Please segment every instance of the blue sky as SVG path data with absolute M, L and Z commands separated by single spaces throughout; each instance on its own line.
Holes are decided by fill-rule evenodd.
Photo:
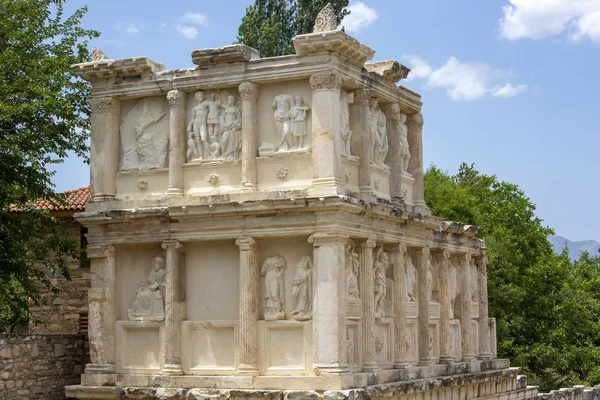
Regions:
M 402 82 L 405 86 L 422 94 L 425 123 L 423 136 L 425 162 L 454 173 L 461 162 L 474 163 L 478 170 L 519 185 L 537 206 L 538 215 L 559 234 L 573 240 L 600 239 L 600 214 L 596 205 L 600 192 L 597 177 L 600 167 L 598 126 L 600 121 L 600 64 L 598 60 L 600 41 L 600 0 L 365 0 L 350 2 L 352 16 L 344 24 L 348 33 L 376 50 L 375 60 L 395 59 L 413 69 L 410 80 Z M 168 69 L 191 67 L 191 50 L 231 44 L 235 39 L 240 21 L 251 0 L 192 1 L 188 0 L 157 1 L 143 0 L 68 0 L 67 8 L 71 10 L 87 4 L 88 12 L 84 19 L 84 27 L 98 30 L 103 34 L 91 44 L 100 48 L 112 59 L 144 55 L 165 64 Z M 89 184 L 88 168 L 74 157 L 58 167 L 54 181 L 60 191 Z

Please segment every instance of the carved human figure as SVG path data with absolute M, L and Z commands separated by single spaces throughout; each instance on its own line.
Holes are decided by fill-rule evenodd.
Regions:
M 375 305 L 375 315 L 378 317 L 385 317 L 385 296 L 387 291 L 386 288 L 386 272 L 390 265 L 387 254 L 383 250 L 383 249 L 380 245 L 377 251 L 376 259 L 373 266 L 374 270 L 374 283 Z
M 471 263 L 469 267 L 470 277 L 470 289 L 471 301 L 474 302 L 478 302 L 478 273 L 477 266 L 476 266 L 474 258 L 473 258 Z
M 343 90 L 340 94 L 341 112 L 340 111 L 341 119 L 341 125 L 342 149 L 342 155 L 347 157 L 351 157 L 351 142 L 352 132 L 350 128 L 349 117 L 349 102 L 348 93 Z
M 188 137 L 187 161 L 189 162 L 195 159 L 201 159 L 205 156 L 207 140 L 207 134 L 208 130 L 207 125 L 207 119 L 209 111 L 209 102 L 204 99 L 204 91 L 197 91 L 194 96 L 196 104 L 192 110 L 192 117 L 187 127 Z
M 159 321 L 163 320 L 165 315 L 163 297 L 160 288 L 165 285 L 166 276 L 165 263 L 165 257 L 162 253 L 154 258 L 152 268 L 148 277 L 149 284 L 142 288 L 137 289 L 136 294 L 136 298 L 132 308 L 128 310 L 128 315 L 130 320 L 140 320 Z
M 208 133 L 209 137 L 216 137 L 219 132 L 219 128 L 221 121 L 221 111 L 224 107 L 221 102 L 220 95 L 214 91 L 211 95 L 211 100 L 208 104 L 207 124 L 208 128 Z
M 235 97 L 230 95 L 227 100 L 227 105 L 224 107 L 222 127 L 220 131 L 222 130 L 220 144 L 222 154 L 221 154 L 224 159 L 234 159 L 238 157 L 241 142 L 241 108 Z
M 290 151 L 293 147 L 293 140 L 292 136 L 293 126 L 293 122 L 291 116 L 291 112 L 293 101 L 292 95 L 282 94 L 275 97 L 273 103 L 274 115 L 274 119 L 277 130 L 277 142 L 276 151 Z
M 346 277 L 347 297 L 348 299 L 359 300 L 360 298 L 360 294 L 358 284 L 358 274 L 360 266 L 358 255 L 354 250 L 354 246 L 351 244 L 346 244 Z
M 416 289 L 417 279 L 417 272 L 415 267 L 412 261 L 412 257 L 407 252 L 406 257 L 406 280 L 405 278 L 406 286 L 407 301 L 417 301 L 417 293 Z
M 264 261 L 261 270 L 261 275 L 265 276 L 265 293 L 266 303 L 264 316 L 265 320 L 279 320 L 285 318 L 284 306 L 285 304 L 284 279 L 284 274 L 286 263 L 285 259 L 281 255 L 276 255 L 271 257 L 267 257 Z
M 308 108 L 304 104 L 301 96 L 294 96 L 294 105 L 291 109 L 290 114 L 293 121 L 293 149 L 300 149 L 304 148 L 304 139 L 307 134 L 306 120 Z
M 454 319 L 454 315 L 455 299 L 459 296 L 460 292 L 460 285 L 458 284 L 457 273 L 457 268 L 453 263 L 449 263 L 448 270 L 448 278 L 449 304 L 449 308 L 448 313 L 450 319 Z
M 400 114 L 400 146 L 399 150 L 401 161 L 401 172 L 406 174 L 408 170 L 408 166 L 410 158 L 410 154 L 408 142 L 408 129 L 406 124 L 407 116 L 404 114 Z
M 296 270 L 292 286 L 293 308 L 290 314 L 295 319 L 300 321 L 309 320 L 311 317 L 312 305 L 312 261 L 310 256 L 304 256 L 296 266 Z
M 432 257 L 433 256 L 429 255 L 427 261 L 427 272 L 426 281 L 428 297 L 428 301 L 432 301 L 433 300 L 434 278 L 434 269 L 432 261 Z
M 374 164 L 380 167 L 385 167 L 385 161 L 388 151 L 387 131 L 385 114 L 378 108 L 378 99 L 374 97 L 370 99 L 370 135 L 372 142 L 372 159 Z
M 355 357 L 354 340 L 354 336 L 352 331 L 347 329 L 346 333 L 347 355 L 347 359 L 349 364 L 355 364 Z

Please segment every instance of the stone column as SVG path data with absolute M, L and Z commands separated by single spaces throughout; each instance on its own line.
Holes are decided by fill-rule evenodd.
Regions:
M 313 256 L 313 342 L 314 350 L 313 361 L 314 369 L 319 370 L 321 374 L 332 375 L 348 373 L 346 333 L 346 314 L 345 247 L 349 239 L 348 235 L 316 233 L 309 237 L 309 242 L 314 245 Z
M 112 245 L 87 245 L 87 256 L 91 261 L 91 287 L 88 291 L 89 311 L 89 332 L 91 364 L 86 365 L 85 373 L 91 374 L 104 373 L 115 373 L 115 350 L 116 322 L 117 318 L 116 309 L 116 251 Z
M 419 302 L 418 307 L 418 335 L 419 339 L 418 344 L 418 350 L 419 358 L 418 365 L 421 366 L 433 365 L 433 360 L 431 356 L 431 351 L 429 337 L 429 293 L 427 280 L 427 276 L 430 260 L 430 249 L 427 247 L 422 248 L 418 257 L 418 264 L 417 268 L 418 272 L 418 298 Z
M 310 76 L 310 84 L 312 91 L 312 141 L 313 175 L 312 187 L 316 187 L 314 194 L 337 194 L 336 189 L 324 191 L 318 187 L 329 187 L 342 186 L 342 175 L 341 152 L 342 148 L 340 112 L 341 113 L 340 93 L 343 81 L 340 75 L 331 72 Z
M 439 278 L 440 312 L 440 364 L 449 364 L 453 361 L 450 348 L 451 348 L 450 315 L 449 311 L 451 307 L 450 301 L 449 284 L 449 277 L 448 272 L 450 260 L 450 252 L 444 249 L 439 265 Z
M 402 197 L 401 177 L 402 169 L 402 159 L 400 155 L 400 128 L 400 115 L 401 117 L 400 106 L 398 103 L 392 103 L 381 106 L 386 116 L 386 121 L 389 149 L 385 162 L 390 168 L 390 196 L 394 199 L 400 200 Z
M 256 159 L 258 146 L 257 131 L 258 111 L 257 107 L 258 89 L 258 85 L 251 82 L 242 82 L 238 88 L 242 102 L 242 149 L 241 153 L 242 173 L 242 191 L 257 191 L 257 164 Z
M 403 244 L 399 244 L 394 247 L 393 252 L 394 301 L 394 322 L 396 330 L 395 339 L 395 353 L 394 368 L 398 369 L 402 368 L 406 368 L 410 365 L 407 361 L 407 352 L 406 346 L 408 334 L 406 324 L 406 308 L 405 301 L 407 296 L 406 291 L 406 267 L 407 247 Z
M 186 157 L 186 115 L 187 93 L 180 90 L 172 90 L 167 93 L 167 99 L 170 107 L 169 124 L 170 129 L 169 146 L 169 187 L 166 193 L 175 195 L 183 193 L 183 170 L 182 165 L 185 161 Z
M 181 356 L 182 322 L 185 318 L 185 286 L 183 258 L 181 251 L 182 246 L 177 240 L 170 240 L 163 242 L 162 247 L 166 252 L 166 272 L 165 295 L 165 319 L 163 340 L 164 364 L 161 375 L 179 375 L 183 374 Z
M 91 201 L 102 201 L 114 199 L 116 194 L 116 175 L 119 169 L 120 148 L 119 147 L 120 140 L 119 129 L 120 124 L 121 102 L 115 98 L 100 98 L 89 100 L 91 112 L 90 168 L 90 179 Z
M 407 116 L 408 142 L 411 156 L 409 161 L 408 172 L 412 175 L 415 180 L 413 190 L 413 198 L 416 211 L 425 214 L 430 214 L 430 212 L 424 201 L 424 188 L 423 157 L 422 138 L 423 118 L 422 114 L 418 113 Z
M 492 359 L 492 353 L 490 349 L 490 337 L 488 319 L 488 301 L 487 278 L 487 267 L 488 259 L 485 255 L 476 259 L 478 274 L 479 304 L 479 354 L 480 359 Z
M 354 104 L 350 104 L 350 125 L 352 132 L 352 148 L 359 157 L 359 175 L 358 179 L 360 192 L 366 194 L 375 195 L 371 184 L 371 173 L 370 166 L 372 162 L 370 148 L 373 146 L 372 139 L 369 134 L 369 123 L 370 113 L 369 109 L 370 91 L 367 89 L 358 89 L 354 91 Z
M 362 301 L 362 318 L 361 322 L 362 326 L 363 350 L 363 366 L 362 370 L 366 372 L 372 372 L 380 369 L 376 361 L 375 340 L 375 334 L 374 330 L 375 326 L 374 272 L 373 267 L 374 262 L 373 255 L 373 250 L 376 245 L 376 241 L 372 239 L 368 239 L 360 244 L 361 253 L 360 260 L 360 290 Z
M 471 300 L 471 295 L 470 281 L 471 277 L 470 268 L 471 256 L 468 254 L 463 254 L 459 259 L 461 295 L 461 313 L 460 318 L 462 346 L 462 362 L 470 362 L 475 358 L 473 353 L 472 344 L 472 339 L 471 335 L 472 331 Z
M 238 365 L 238 373 L 249 375 L 258 375 L 258 338 L 257 328 L 259 317 L 259 271 L 258 248 L 256 241 L 250 237 L 241 237 L 236 240 L 236 244 L 239 248 L 240 272 L 239 288 L 240 292 L 239 305 L 239 323 L 237 349 Z

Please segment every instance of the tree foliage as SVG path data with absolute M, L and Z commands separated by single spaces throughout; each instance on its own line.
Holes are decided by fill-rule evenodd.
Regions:
M 451 175 L 434 166 L 429 167 L 425 175 L 425 196 L 433 214 L 443 218 L 481 226 L 480 237 L 486 241 L 488 259 L 488 288 L 490 315 L 497 318 L 498 350 L 500 357 L 510 358 L 514 365 L 522 367 L 532 383 L 546 390 L 581 384 L 593 385 L 600 382 L 600 296 L 597 289 L 600 279 L 600 258 L 584 253 L 578 261 L 571 262 L 566 252 L 556 256 L 547 237 L 552 232 L 535 213 L 535 206 L 516 185 L 501 181 L 496 177 L 480 173 L 471 166 L 462 163 L 456 175 Z
M 346 8 L 350 0 L 255 0 L 254 5 L 246 7 L 246 12 L 238 29 L 237 43 L 245 44 L 258 50 L 263 58 L 290 54 L 294 53 L 292 38 L 297 35 L 307 33 L 312 33 L 316 16 L 327 3 L 331 3 L 336 13 L 338 25 L 349 12 Z
M 0 176 L 0 302 L 0 329 L 27 319 L 27 299 L 36 300 L 36 283 L 40 280 L 50 283 L 38 266 L 44 266 L 54 274 L 68 272 L 63 255 L 78 255 L 78 245 L 68 239 L 65 232 L 47 211 L 31 209 L 30 202 L 36 199 L 58 199 L 51 180 L 53 173 L 49 169 L 51 165 L 62 162 L 69 151 L 86 158 L 89 108 L 87 104 L 89 89 L 86 83 L 74 77 L 69 71 L 70 65 L 90 60 L 86 39 L 98 36 L 97 32 L 80 28 L 80 22 L 86 8 L 79 9 L 73 15 L 66 17 L 63 10 L 65 0 L 0 0 L 0 167 L 3 172 Z M 20 213 L 9 212 L 11 206 L 18 208 Z

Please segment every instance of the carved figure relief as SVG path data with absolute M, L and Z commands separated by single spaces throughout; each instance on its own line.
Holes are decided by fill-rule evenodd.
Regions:
M 342 148 L 342 156 L 352 158 L 358 158 L 351 155 L 351 144 L 352 132 L 350 128 L 349 114 L 349 110 L 350 96 L 347 92 L 343 91 L 340 93 L 341 113 L 340 111 L 341 119 L 341 126 Z
M 165 260 L 165 256 L 162 252 L 154 258 L 151 270 L 147 280 L 149 284 L 142 288 L 137 289 L 136 294 L 136 298 L 132 308 L 128 310 L 128 314 L 129 320 L 136 321 L 160 321 L 164 320 L 165 313 L 163 300 L 163 296 L 161 292 L 161 286 L 165 286 L 166 277 Z
M 222 103 L 221 96 L 225 95 L 225 92 L 211 92 L 211 100 L 205 100 L 205 95 L 203 91 L 197 91 L 194 96 L 196 104 L 192 110 L 192 116 L 187 128 L 188 136 L 187 162 L 206 160 L 215 160 L 238 159 L 241 148 L 241 108 L 240 103 L 234 95 L 227 95 L 226 105 Z
M 378 99 L 374 97 L 370 99 L 369 130 L 369 134 L 372 142 L 371 157 L 372 163 L 381 168 L 390 168 L 385 165 L 385 161 L 389 149 L 387 135 L 386 118 L 384 113 L 380 109 L 378 105 Z
M 401 173 L 408 173 L 408 167 L 410 158 L 410 154 L 408 142 L 408 129 L 406 124 L 407 116 L 404 114 L 400 114 L 400 141 L 399 154 L 402 160 L 401 165 Z
M 167 103 L 161 98 L 145 98 L 138 101 L 123 117 L 120 127 L 122 154 L 120 169 L 124 171 L 131 170 L 146 170 L 166 167 L 169 138 L 169 132 L 168 121 L 165 117 L 167 113 Z
M 305 140 L 307 135 L 307 113 L 310 108 L 305 106 L 301 96 L 294 96 L 287 94 L 280 94 L 274 98 L 272 106 L 274 111 L 274 121 L 277 133 L 277 143 L 274 145 L 270 143 L 264 143 L 259 147 L 259 155 L 268 155 L 276 152 L 280 153 L 291 152 L 302 152 L 307 151 Z
M 377 336 L 375 342 L 375 349 L 377 354 L 380 354 L 382 351 L 384 346 L 385 340 L 383 336 Z
M 284 278 L 284 274 L 286 263 L 285 259 L 281 255 L 276 255 L 271 257 L 267 257 L 262 264 L 261 273 L 265 278 L 265 293 L 266 303 L 264 315 L 265 320 L 280 320 L 285 318 L 285 313 L 284 309 L 285 303 Z
M 387 254 L 383 250 L 382 246 L 379 245 L 373 266 L 374 270 L 374 283 L 375 305 L 375 313 L 376 317 L 384 317 L 385 313 L 386 281 L 386 272 L 390 265 Z
M 293 308 L 291 312 L 291 317 L 299 321 L 309 320 L 311 318 L 312 310 L 312 260 L 310 256 L 304 256 L 296 266 L 296 270 L 292 286 Z
M 471 301 L 474 302 L 478 302 L 478 272 L 476 264 L 475 266 L 474 258 L 469 266 L 470 277 L 470 281 Z
M 448 311 L 450 319 L 454 319 L 455 313 L 454 314 L 456 300 L 460 293 L 460 286 L 458 283 L 457 269 L 455 265 L 450 262 L 448 266 L 448 279 L 449 301 L 449 309 Z
M 346 245 L 346 275 L 347 299 L 360 300 L 360 295 L 358 283 L 358 276 L 360 265 L 358 254 L 354 250 L 354 245 L 350 243 Z
M 347 360 L 349 364 L 355 364 L 356 362 L 355 358 L 354 339 L 354 334 L 353 330 L 347 329 L 346 332 L 347 355 Z
M 427 271 L 426 280 L 428 297 L 428 301 L 433 301 L 434 274 L 432 260 L 432 256 L 430 253 L 427 259 Z
M 406 287 L 407 301 L 411 301 L 413 302 L 417 301 L 417 292 L 416 288 L 417 282 L 417 273 L 416 268 L 412 262 L 412 258 L 408 252 L 406 254 L 406 277 L 405 281 L 406 283 Z

